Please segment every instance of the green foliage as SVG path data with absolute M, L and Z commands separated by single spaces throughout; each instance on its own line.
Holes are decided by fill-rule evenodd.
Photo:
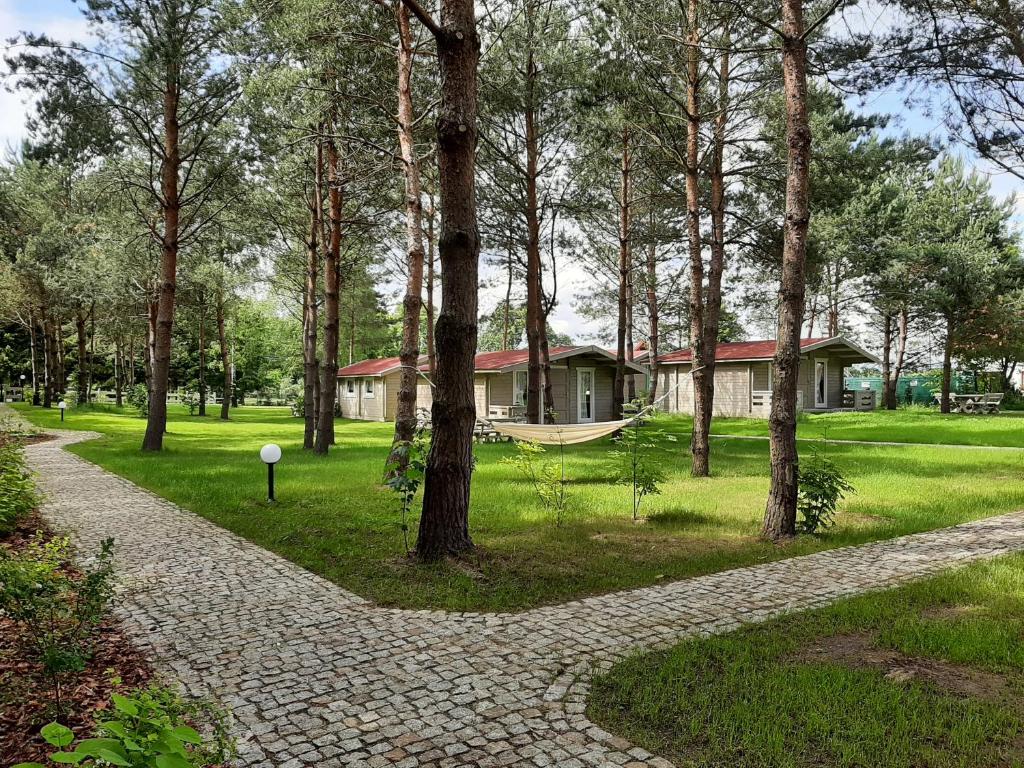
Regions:
M 198 410 L 199 404 L 199 396 L 197 392 L 191 389 L 185 389 L 182 393 L 180 399 L 182 403 L 187 409 L 189 413 L 189 416 L 195 416 Z
M 527 441 L 515 441 L 516 455 L 504 457 L 501 461 L 510 466 L 531 483 L 538 499 L 543 507 L 555 517 L 556 527 L 561 527 L 569 507 L 569 500 L 565 490 L 566 480 L 564 470 L 564 454 L 559 462 L 542 460 L 541 456 L 547 452 L 539 443 Z
M 401 527 L 406 554 L 410 553 L 409 538 L 409 518 L 413 502 L 424 478 L 427 455 L 429 451 L 429 442 L 424 429 L 420 428 L 414 434 L 413 440 L 400 443 L 393 448 L 391 459 L 386 468 L 388 479 L 384 484 L 399 496 L 401 508 Z
M 234 743 L 228 733 L 227 716 L 223 711 L 204 702 L 186 702 L 171 688 L 152 686 L 127 695 L 113 694 L 111 707 L 103 712 L 97 728 L 98 737 L 79 740 L 73 747 L 74 735 L 70 728 L 52 722 L 40 731 L 44 739 L 59 750 L 50 755 L 51 764 L 67 764 L 87 766 L 128 766 L 142 768 L 202 768 L 226 763 L 233 758 L 235 751 Z M 206 739 L 190 724 L 199 722 L 207 724 L 212 732 Z M 21 763 L 13 768 L 46 768 L 40 763 Z
M 148 389 L 145 384 L 137 384 L 127 392 L 127 403 L 136 410 L 140 418 L 148 418 L 149 404 L 149 394 Z
M 854 490 L 853 486 L 848 482 L 835 464 L 825 456 L 815 454 L 807 466 L 800 468 L 798 476 L 799 483 L 798 510 L 800 517 L 796 525 L 798 533 L 814 534 L 835 524 L 835 513 L 838 502 L 848 493 Z
M 661 494 L 660 484 L 667 478 L 661 467 L 650 461 L 649 452 L 658 448 L 660 442 L 664 441 L 675 442 L 675 436 L 666 434 L 663 430 L 644 427 L 644 417 L 640 417 L 622 429 L 614 439 L 618 447 L 614 450 L 610 451 L 609 455 L 618 459 L 621 469 L 617 479 L 618 483 L 632 487 L 632 517 L 635 523 L 639 518 L 639 511 L 645 496 Z M 638 399 L 624 406 L 624 413 L 639 414 L 644 407 L 644 400 Z
M 97 556 L 77 574 L 70 566 L 70 541 L 66 538 L 45 539 L 38 535 L 23 552 L 15 554 L 0 551 L 0 612 L 21 625 L 26 651 L 41 664 L 53 687 L 54 702 L 59 713 L 62 683 L 85 669 L 86 662 L 93 652 L 96 629 L 105 616 L 113 593 L 113 539 L 105 539 Z
M 304 394 L 301 390 L 296 396 L 295 399 L 290 407 L 292 416 L 298 418 L 304 418 L 305 402 Z
M 10 532 L 19 519 L 30 512 L 37 506 L 39 499 L 34 483 L 26 466 L 22 446 L 16 440 L 0 439 L 0 535 Z

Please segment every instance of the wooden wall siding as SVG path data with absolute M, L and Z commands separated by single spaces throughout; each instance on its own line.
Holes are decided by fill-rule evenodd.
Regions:
M 420 376 L 417 386 L 417 409 L 424 408 L 429 411 L 432 406 L 433 391 L 431 385 Z M 394 411 L 390 417 L 394 418 Z
M 828 362 L 827 381 L 827 409 L 838 408 L 842 406 L 843 375 L 844 363 L 841 357 L 825 353 L 817 354 L 812 352 L 807 359 L 801 361 L 800 386 L 803 392 L 805 410 L 814 409 L 815 405 L 814 378 L 815 360 L 824 360 Z
M 343 418 L 377 421 L 385 421 L 385 401 L 390 397 L 394 397 L 393 388 L 397 393 L 397 372 L 391 375 L 395 377 L 395 382 L 393 386 L 382 377 L 374 377 L 374 397 L 370 398 L 365 397 L 363 390 L 363 377 L 355 377 L 356 385 L 356 394 L 353 398 L 346 395 L 345 379 L 339 379 L 339 399 L 341 414 Z M 393 409 L 389 418 L 393 418 Z
M 750 416 L 750 368 L 748 363 L 717 363 L 715 374 L 715 391 L 713 416 Z M 675 389 L 663 405 L 664 410 L 674 413 L 693 414 L 693 388 L 689 365 L 664 366 L 659 388 L 663 393 L 675 386 Z
M 513 384 L 514 378 L 512 373 L 506 374 L 482 374 L 487 381 L 488 393 L 488 407 L 490 404 L 499 405 L 512 405 L 514 393 Z
M 563 423 L 578 423 L 578 368 L 592 368 L 594 372 L 594 389 L 593 396 L 595 421 L 610 421 L 621 417 L 613 415 L 613 395 L 615 370 L 613 365 L 603 364 L 596 360 L 591 362 L 582 357 L 579 361 L 570 360 L 567 372 L 567 385 L 566 409 L 557 420 Z
M 768 391 L 770 388 L 769 375 L 770 363 L 764 362 L 756 362 L 751 364 L 752 386 L 752 391 Z

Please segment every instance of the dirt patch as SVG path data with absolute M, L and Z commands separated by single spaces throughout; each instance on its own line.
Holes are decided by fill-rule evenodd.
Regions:
M 95 724 L 94 713 L 107 706 L 112 692 L 142 687 L 154 676 L 144 656 L 131 642 L 118 621 L 111 617 L 98 627 L 94 651 L 83 671 L 61 687 L 61 713 L 58 719 L 52 685 L 31 651 L 26 628 L 9 619 L 0 616 L 0 755 L 12 764 L 22 761 L 46 762 L 46 757 L 54 749 L 39 736 L 39 728 L 56 719 L 69 727 L 80 737 L 91 735 Z M 22 519 L 11 533 L 0 542 L 3 549 L 13 552 L 21 551 L 38 535 L 49 538 L 55 535 L 38 514 L 34 513 Z
M 987 610 L 984 606 L 974 605 L 949 605 L 945 606 L 938 606 L 926 609 L 921 612 L 921 616 L 926 619 L 945 621 L 951 621 L 984 615 Z
M 893 649 L 875 646 L 873 635 L 866 633 L 852 633 L 820 638 L 815 643 L 800 650 L 794 657 L 794 661 L 805 663 L 838 663 L 856 669 L 874 669 L 882 672 L 885 678 L 896 683 L 926 682 L 946 693 L 1012 705 L 1024 712 L 1024 702 L 1016 697 L 1008 680 L 1001 675 L 965 666 L 932 659 L 910 656 Z

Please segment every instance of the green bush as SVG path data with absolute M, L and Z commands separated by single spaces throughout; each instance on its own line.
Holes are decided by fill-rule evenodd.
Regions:
M 152 686 L 126 695 L 113 694 L 111 707 L 101 713 L 96 737 L 83 739 L 76 742 L 72 730 L 58 723 L 51 723 L 41 730 L 42 737 L 58 750 L 50 755 L 51 764 L 94 766 L 129 766 L 141 768 L 203 768 L 228 763 L 235 755 L 234 743 L 228 733 L 227 716 L 223 711 L 203 702 L 186 702 L 171 688 Z M 205 738 L 191 724 L 207 725 L 210 735 Z M 39 763 L 21 763 L 12 768 L 47 768 Z
M 5 535 L 13 529 L 19 519 L 31 512 L 38 504 L 40 500 L 33 481 L 25 463 L 22 445 L 16 440 L 0 438 L 0 535 Z
M 21 552 L 12 554 L 0 549 L 0 612 L 17 623 L 22 631 L 17 634 L 25 652 L 41 665 L 52 687 L 51 691 L 57 711 L 61 710 L 62 685 L 84 670 L 93 651 L 97 628 L 105 617 L 113 593 L 112 538 L 103 542 L 99 554 L 78 573 L 70 568 L 70 541 L 66 538 L 45 539 L 39 536 Z
M 304 393 L 300 392 L 295 398 L 294 402 L 291 405 L 291 414 L 293 417 L 300 418 L 304 418 L 304 405 L 305 401 L 304 397 Z
M 545 451 L 544 447 L 536 442 L 515 440 L 516 455 L 503 458 L 502 462 L 509 465 L 530 482 L 538 499 L 543 507 L 554 514 L 556 527 L 560 527 L 569 509 L 569 500 L 566 493 L 566 480 L 564 470 L 564 455 L 560 454 L 560 461 L 545 460 L 541 458 Z
M 136 409 L 140 417 L 144 418 L 148 417 L 149 403 L 149 394 L 148 389 L 145 384 L 137 384 L 127 392 L 127 401 L 130 406 Z
M 631 414 L 638 415 L 635 420 L 622 428 L 613 440 L 618 447 L 608 453 L 620 462 L 620 469 L 617 479 L 618 483 L 632 488 L 632 518 L 635 523 L 639 520 L 639 511 L 645 497 L 660 494 L 660 486 L 666 477 L 664 471 L 655 463 L 650 460 L 649 454 L 658 448 L 661 441 L 675 442 L 675 437 L 667 434 L 662 430 L 645 426 L 644 400 L 636 399 L 624 407 L 623 411 L 627 416 Z
M 799 533 L 814 534 L 835 524 L 834 514 L 838 503 L 846 494 L 854 490 L 833 462 L 825 457 L 816 454 L 808 463 L 806 467 L 800 467 L 798 474 L 798 511 L 800 515 L 795 527 Z
M 195 416 L 198 410 L 199 404 L 199 393 L 191 389 L 185 389 L 181 396 L 181 403 L 187 407 L 190 416 Z

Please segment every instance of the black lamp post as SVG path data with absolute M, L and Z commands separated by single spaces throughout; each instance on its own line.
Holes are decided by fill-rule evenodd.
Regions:
M 268 471 L 268 500 L 272 502 L 275 501 L 274 477 L 274 465 L 281 459 L 282 453 L 281 449 L 278 445 L 271 443 L 263 446 L 260 451 L 260 459 L 267 465 Z
M 61 417 L 61 422 L 64 422 L 65 418 L 65 411 L 67 408 L 67 403 L 64 399 L 58 402 L 58 407 L 60 411 Z

